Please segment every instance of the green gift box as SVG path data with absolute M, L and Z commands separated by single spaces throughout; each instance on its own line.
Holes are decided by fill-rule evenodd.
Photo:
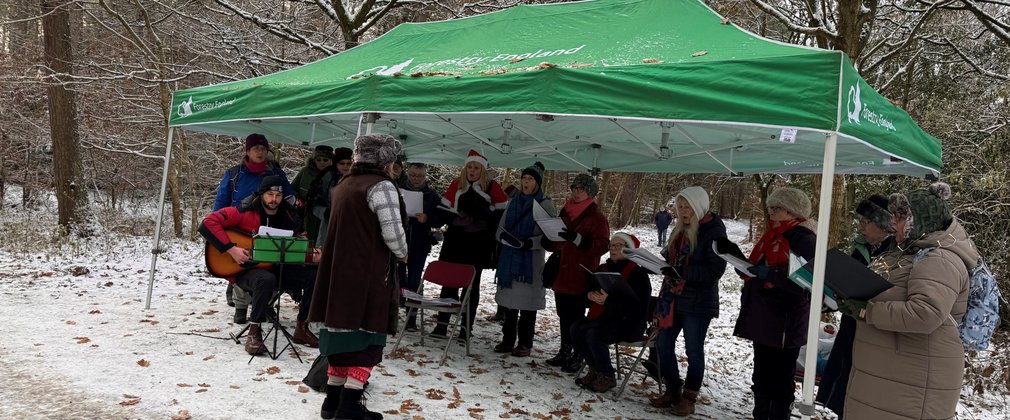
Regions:
M 307 259 L 306 255 L 309 251 L 309 246 L 308 239 L 303 237 L 276 236 L 256 235 L 253 238 L 252 252 L 251 259 L 257 262 L 282 263 L 304 263 Z

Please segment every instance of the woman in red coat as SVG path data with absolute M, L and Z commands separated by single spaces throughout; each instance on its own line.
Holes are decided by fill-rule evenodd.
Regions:
M 593 198 L 598 193 L 598 184 L 589 174 L 579 174 L 570 185 L 571 192 L 569 198 L 560 212 L 560 216 L 567 226 L 560 234 L 564 241 L 545 241 L 545 248 L 550 251 L 560 253 L 558 273 L 552 287 L 555 293 L 556 310 L 560 325 L 561 345 L 557 355 L 545 362 L 550 366 L 562 367 L 563 372 L 575 373 L 581 368 L 583 361 L 581 356 L 573 352 L 570 330 L 575 323 L 585 318 L 585 312 L 589 302 L 586 297 L 588 290 L 588 284 L 584 267 L 593 268 L 599 265 L 600 257 L 608 251 L 610 240 L 610 231 L 608 221 Z

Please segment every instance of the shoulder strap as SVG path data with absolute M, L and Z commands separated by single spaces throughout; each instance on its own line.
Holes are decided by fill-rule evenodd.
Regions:
M 228 190 L 228 201 L 229 207 L 233 201 L 233 200 L 237 178 L 240 172 L 240 165 L 242 164 L 231 167 L 228 172 L 229 177 Z

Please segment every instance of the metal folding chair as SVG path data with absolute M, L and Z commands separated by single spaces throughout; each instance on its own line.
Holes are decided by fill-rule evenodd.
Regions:
M 440 340 L 447 342 L 439 365 L 444 365 L 451 345 L 460 329 L 469 324 L 469 315 L 468 304 L 472 281 L 475 274 L 474 266 L 440 261 L 433 261 L 426 267 L 422 277 L 423 281 L 444 287 L 457 288 L 465 288 L 465 292 L 460 300 L 449 298 L 426 297 L 422 295 L 423 284 L 415 291 L 404 291 L 405 305 L 408 309 L 408 320 L 412 315 L 421 321 L 417 332 L 410 332 L 406 330 L 406 325 L 401 326 L 398 332 L 398 337 L 392 351 L 397 349 L 405 335 L 410 334 L 419 336 L 421 345 L 425 345 L 425 339 Z M 430 310 L 440 313 L 448 313 L 452 315 L 445 325 L 449 328 L 445 338 L 425 334 L 424 310 Z M 468 332 L 464 343 L 466 355 L 470 356 L 470 338 L 473 334 Z

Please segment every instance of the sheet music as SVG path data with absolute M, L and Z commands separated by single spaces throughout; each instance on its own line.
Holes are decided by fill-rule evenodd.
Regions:
M 423 208 L 423 193 L 419 191 L 412 191 L 400 188 L 399 191 L 404 201 L 406 209 L 406 213 L 410 218 L 419 213 L 424 213 Z
M 533 210 L 534 219 L 545 235 L 552 241 L 563 241 L 565 240 L 558 235 L 566 226 L 563 220 L 559 217 L 551 216 L 550 213 L 545 210 L 539 202 L 534 201 Z
M 628 259 L 634 262 L 641 267 L 655 274 L 661 274 L 661 269 L 670 265 L 661 258 L 642 248 L 622 248 L 622 254 Z
M 292 230 L 279 229 L 266 226 L 260 226 L 258 231 L 258 235 L 266 236 L 290 237 L 294 236 L 294 231 Z
M 740 257 L 742 253 L 739 248 L 732 244 L 735 249 L 731 252 L 723 253 L 719 252 L 719 247 L 720 243 L 717 241 L 713 241 L 713 249 L 717 255 L 726 261 L 732 266 L 746 275 L 753 277 L 753 273 L 748 270 L 752 267 L 754 265 L 747 260 Z M 724 242 L 722 245 L 727 246 Z

